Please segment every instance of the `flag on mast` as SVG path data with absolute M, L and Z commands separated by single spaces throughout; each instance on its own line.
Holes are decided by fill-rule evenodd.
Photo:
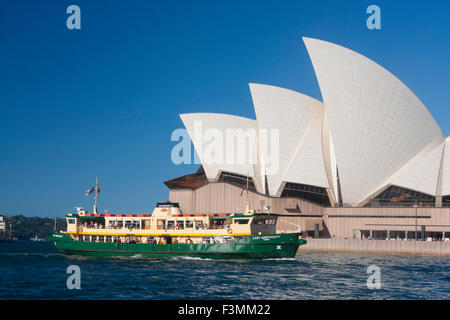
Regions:
M 90 188 L 89 189 L 85 191 L 85 196 L 87 196 L 91 194 L 93 191 L 94 193 L 95 187 L 92 187 Z
M 241 195 L 240 193 L 241 197 L 243 193 L 246 188 L 246 186 L 244 185 L 241 191 Z

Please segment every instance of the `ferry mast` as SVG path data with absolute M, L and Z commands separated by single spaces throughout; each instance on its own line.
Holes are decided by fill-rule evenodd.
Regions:
M 94 203 L 94 208 L 93 210 L 94 214 L 98 214 L 97 206 L 98 196 L 98 177 L 96 177 L 96 183 L 95 188 L 94 192 L 95 190 Z

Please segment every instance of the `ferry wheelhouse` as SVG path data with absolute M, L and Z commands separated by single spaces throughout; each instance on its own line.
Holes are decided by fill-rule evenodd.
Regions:
M 276 226 L 277 220 L 280 215 L 272 213 L 257 213 L 248 209 L 242 214 L 233 213 L 213 214 L 182 214 L 178 203 L 166 202 L 160 202 L 156 206 L 152 214 L 98 214 L 95 206 L 93 214 L 79 208 L 75 214 L 66 214 L 67 230 L 53 233 L 48 239 L 55 242 L 56 247 L 64 253 L 69 254 L 112 257 L 119 256 L 127 256 L 156 258 L 168 256 L 189 256 L 207 258 L 242 259 L 294 257 L 299 246 L 307 242 L 300 237 L 300 231 L 286 234 L 276 234 Z

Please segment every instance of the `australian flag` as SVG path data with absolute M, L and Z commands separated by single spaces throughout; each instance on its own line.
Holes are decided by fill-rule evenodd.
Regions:
M 85 191 L 85 196 L 87 196 L 91 194 L 93 191 L 94 193 L 95 187 L 91 187 L 91 188 Z

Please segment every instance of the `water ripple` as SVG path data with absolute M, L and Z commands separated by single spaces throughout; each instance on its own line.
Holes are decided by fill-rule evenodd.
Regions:
M 144 259 L 139 256 L 125 259 L 69 257 L 56 253 L 52 243 L 44 242 L 18 242 L 16 243 L 0 243 L 0 299 L 450 299 L 450 259 L 443 257 L 393 256 L 321 253 L 305 253 L 293 259 L 268 259 L 257 261 L 222 261 L 192 258 Z M 70 290 L 66 288 L 67 267 L 74 264 L 81 268 L 81 290 Z M 372 290 L 367 288 L 367 267 L 373 264 L 379 266 L 381 271 L 381 290 Z

